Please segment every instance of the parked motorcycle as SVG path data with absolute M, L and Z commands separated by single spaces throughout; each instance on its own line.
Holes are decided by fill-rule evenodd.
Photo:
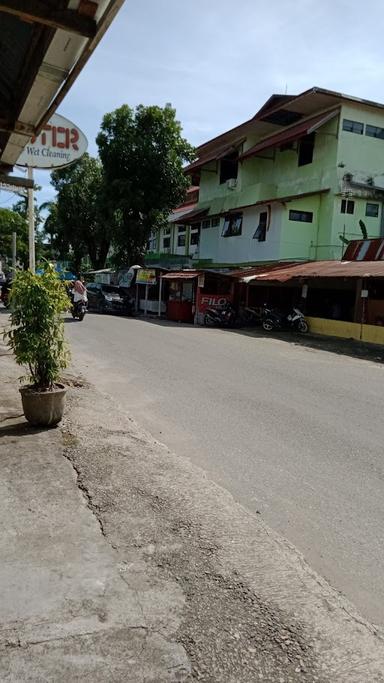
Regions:
M 241 325 L 252 326 L 261 325 L 262 309 L 248 306 L 242 306 L 239 311 L 239 321 Z
M 207 308 L 205 312 L 204 319 L 204 324 L 207 326 L 230 327 L 234 325 L 236 321 L 236 312 L 232 305 L 228 302 L 224 305 L 219 307 L 215 307 Z
M 269 332 L 274 330 L 293 329 L 301 333 L 306 333 L 310 330 L 308 324 L 302 312 L 297 307 L 293 307 L 287 315 L 276 309 L 268 308 L 266 305 L 263 310 L 262 319 L 262 326 L 264 330 Z
M 87 305 L 85 301 L 81 300 L 74 303 L 72 303 L 71 312 L 73 319 L 77 319 L 81 322 L 84 318 L 87 310 Z

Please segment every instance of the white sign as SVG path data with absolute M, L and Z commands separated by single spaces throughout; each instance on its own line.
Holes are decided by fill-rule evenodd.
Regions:
M 66 166 L 81 158 L 87 149 L 88 143 L 86 137 L 78 127 L 70 121 L 58 114 L 54 114 L 49 121 L 43 128 L 40 134 L 37 138 L 33 138 L 27 144 L 17 162 L 17 165 L 26 166 L 30 166 L 34 168 L 51 169 Z

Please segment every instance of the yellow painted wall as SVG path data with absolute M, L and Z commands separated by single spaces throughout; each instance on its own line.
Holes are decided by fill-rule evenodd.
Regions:
M 306 317 L 311 332 L 328 336 L 359 340 L 369 343 L 380 344 L 384 344 L 384 326 L 364 325 L 357 323 L 310 317 Z

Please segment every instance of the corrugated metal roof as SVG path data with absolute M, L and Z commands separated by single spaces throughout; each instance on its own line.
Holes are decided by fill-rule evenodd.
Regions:
M 246 283 L 257 282 L 286 282 L 295 279 L 318 278 L 357 278 L 384 277 L 384 262 L 378 261 L 316 261 L 318 262 L 294 263 L 283 265 L 281 264 L 257 268 L 253 272 L 233 273 L 233 276 L 238 278 L 242 282 Z
M 313 132 L 332 119 L 339 114 L 339 108 L 310 118 L 303 122 L 294 125 L 283 131 L 276 134 L 272 135 L 258 143 L 241 155 L 240 159 L 246 159 L 262 151 L 280 146 L 281 145 L 291 142 Z

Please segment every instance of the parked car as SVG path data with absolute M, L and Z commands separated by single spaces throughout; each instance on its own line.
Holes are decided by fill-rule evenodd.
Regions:
M 87 283 L 88 309 L 90 310 L 94 310 L 100 313 L 119 313 L 125 315 L 132 315 L 134 311 L 134 305 L 132 299 L 126 294 L 122 288 L 113 285 L 97 283 Z

